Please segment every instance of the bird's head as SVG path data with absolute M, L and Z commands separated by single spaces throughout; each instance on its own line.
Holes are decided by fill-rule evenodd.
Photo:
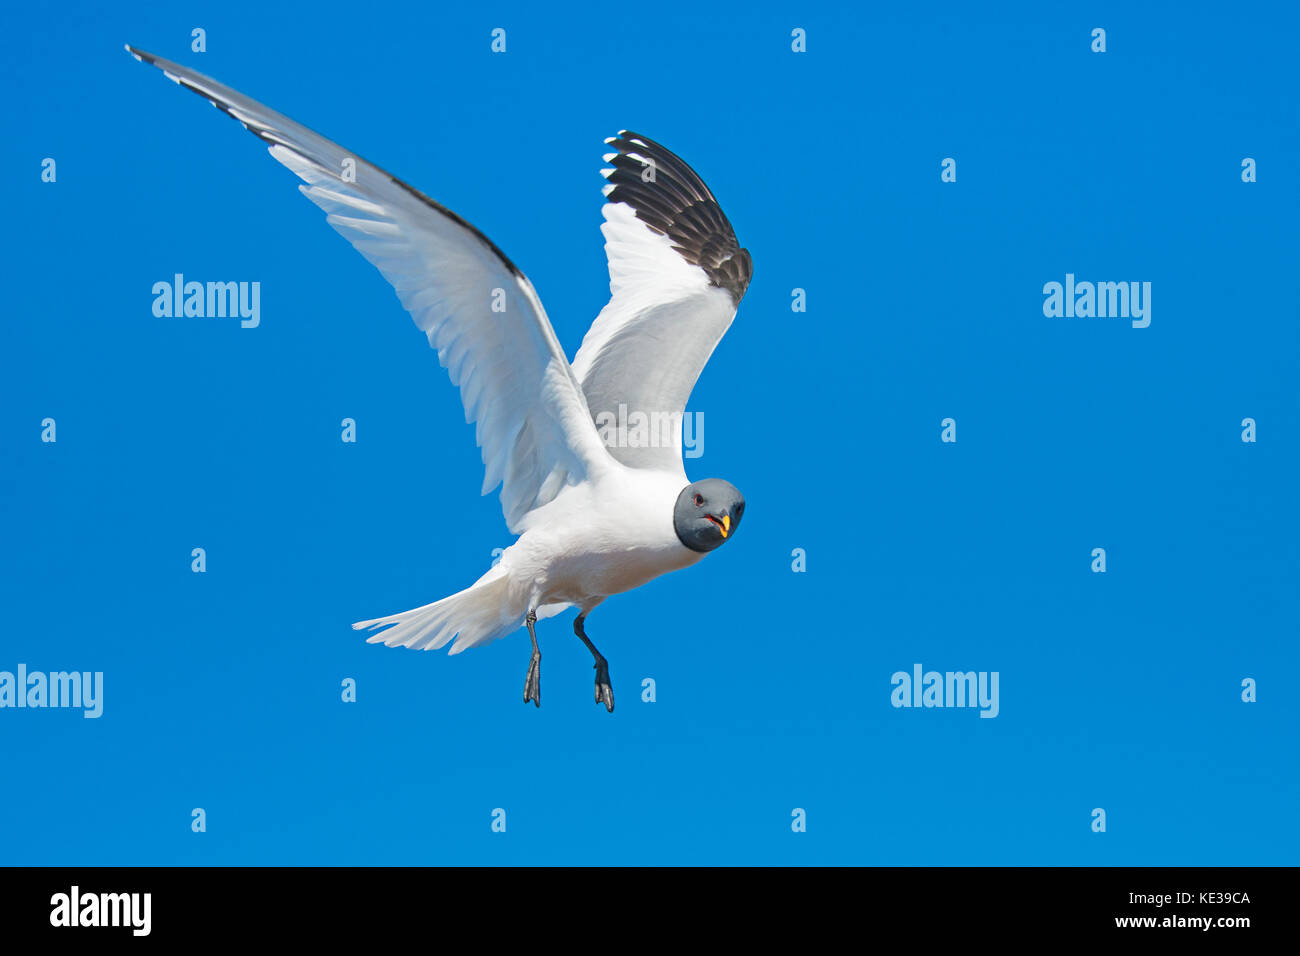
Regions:
M 745 499 L 738 489 L 724 480 L 711 478 L 692 483 L 683 489 L 677 499 L 674 509 L 674 528 L 679 539 L 687 548 L 697 552 L 708 552 L 720 546 L 734 534 L 742 519 L 745 507 Z

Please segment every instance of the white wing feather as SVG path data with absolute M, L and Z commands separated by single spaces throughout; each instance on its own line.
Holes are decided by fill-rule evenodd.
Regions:
M 612 463 L 597 434 L 581 390 L 531 283 L 487 238 L 458 216 L 384 171 L 308 129 L 225 86 L 187 68 L 127 46 L 132 55 L 159 68 L 172 80 L 206 98 L 267 143 L 271 155 L 307 183 L 299 189 L 327 213 L 327 222 L 382 272 L 460 390 L 467 422 L 474 422 L 485 468 L 484 495 L 500 484 L 503 513 L 512 532 L 520 533 L 525 514 L 553 499 L 563 486 L 590 478 Z
M 748 252 L 738 246 L 729 222 L 702 181 L 681 159 L 650 139 L 625 131 L 611 141 L 621 152 L 605 157 L 616 166 L 603 171 L 609 181 L 602 229 L 609 266 L 611 299 L 592 324 L 572 365 L 598 427 L 627 421 L 630 434 L 638 424 L 647 426 L 635 444 L 609 444 L 609 453 L 628 466 L 685 476 L 682 458 L 682 419 L 689 396 L 707 361 L 730 326 L 752 269 Z M 643 174 L 652 165 L 653 177 Z

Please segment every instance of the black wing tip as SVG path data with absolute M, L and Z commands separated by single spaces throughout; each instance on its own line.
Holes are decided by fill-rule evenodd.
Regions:
M 733 227 L 705 183 L 684 160 L 651 138 L 629 130 L 620 130 L 618 136 L 606 139 L 604 143 L 618 152 L 606 155 L 613 168 L 601 171 L 608 181 L 605 192 L 608 203 L 626 203 L 651 230 L 669 237 L 678 253 L 688 262 L 703 269 L 712 285 L 726 289 L 737 304 L 741 300 L 752 276 L 752 257 L 738 242 Z M 643 174 L 652 163 L 654 176 L 648 181 Z
M 155 55 L 129 44 L 124 44 L 124 49 L 134 58 L 138 61 L 151 65 L 156 66 L 159 58 Z

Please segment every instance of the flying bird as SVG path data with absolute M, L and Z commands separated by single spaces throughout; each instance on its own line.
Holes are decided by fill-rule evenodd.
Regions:
M 128 52 L 212 103 L 267 144 L 271 156 L 303 180 L 300 191 L 327 213 L 327 222 L 384 274 L 460 391 L 467 423 L 474 422 L 485 469 L 483 495 L 501 485 L 500 500 L 508 529 L 518 537 L 491 569 L 466 589 L 428 605 L 352 625 L 373 632 L 367 641 L 419 649 L 449 648 L 452 654 L 496 640 L 526 626 L 532 648 L 522 699 L 541 706 L 540 653 L 535 623 L 576 606 L 574 631 L 594 657 L 596 703 L 615 709 L 608 664 L 584 630 L 587 617 L 604 599 L 695 563 L 736 535 L 746 502 L 734 485 L 717 478 L 689 482 L 681 455 L 682 417 L 693 386 L 735 315 L 752 275 L 752 261 L 708 187 L 684 160 L 649 138 L 626 130 L 608 140 L 603 232 L 612 294 L 569 363 L 530 280 L 485 235 L 446 207 L 348 150 L 204 75 L 127 45 Z M 667 426 L 671 441 L 613 442 L 598 427 L 603 418 L 628 409 Z

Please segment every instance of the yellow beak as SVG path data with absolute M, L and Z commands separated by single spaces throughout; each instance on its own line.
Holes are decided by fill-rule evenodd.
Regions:
M 722 517 L 722 530 L 724 539 L 728 536 L 730 529 L 731 521 L 729 515 L 724 513 Z

